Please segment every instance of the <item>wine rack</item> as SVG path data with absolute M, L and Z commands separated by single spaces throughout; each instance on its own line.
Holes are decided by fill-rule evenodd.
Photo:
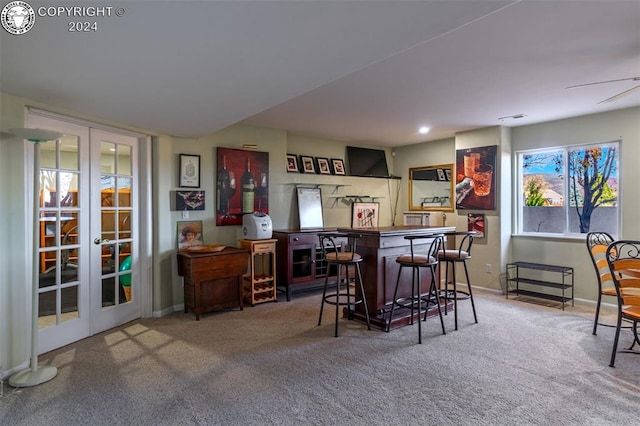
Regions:
M 243 278 L 244 300 L 253 306 L 256 304 L 271 301 L 276 301 L 276 239 L 270 239 L 268 240 L 240 240 L 239 243 L 241 248 L 249 250 L 250 262 L 249 260 L 248 271 Z

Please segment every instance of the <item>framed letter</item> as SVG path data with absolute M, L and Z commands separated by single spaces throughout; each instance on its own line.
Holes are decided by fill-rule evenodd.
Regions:
M 200 187 L 200 155 L 195 155 L 179 154 L 179 187 L 189 187 L 196 188 Z

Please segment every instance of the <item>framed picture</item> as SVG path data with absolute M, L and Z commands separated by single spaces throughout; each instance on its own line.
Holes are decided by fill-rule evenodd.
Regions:
M 330 175 L 331 173 L 330 167 L 328 158 L 316 157 L 317 165 L 319 173 L 322 174 Z
M 297 156 L 293 154 L 287 154 L 286 156 L 287 164 L 286 168 L 287 172 L 299 172 L 299 168 L 297 158 Z
M 297 186 L 296 189 L 299 219 L 299 229 L 319 229 L 324 227 L 321 190 L 320 188 L 314 188 Z
M 449 169 L 445 169 L 446 179 L 447 181 L 451 181 L 451 169 L 447 168 Z
M 223 226 L 242 225 L 242 215 L 257 212 L 269 214 L 269 153 L 260 151 L 239 149 L 218 147 L 216 152 L 217 164 L 215 179 L 216 187 L 216 226 Z
M 314 161 L 312 156 L 302 156 L 301 154 L 300 159 L 302 166 L 302 173 L 310 173 L 315 174 L 316 172 Z
M 437 169 L 438 179 L 440 181 L 445 181 L 446 179 L 446 177 L 443 169 L 439 168 Z
M 497 145 L 462 149 L 456 151 L 456 178 L 455 183 L 456 209 L 479 210 L 495 210 L 497 205 L 496 171 L 497 159 Z
M 179 154 L 179 187 L 189 187 L 196 188 L 200 187 L 200 156 L 198 155 Z
M 367 228 L 378 227 L 379 221 L 379 203 L 374 202 L 366 203 L 355 202 L 352 206 L 352 228 Z
M 170 199 L 171 205 L 171 210 L 175 211 L 194 210 L 205 210 L 205 191 L 170 191 L 171 195 Z
M 334 159 L 336 158 L 332 159 L 331 160 L 332 173 L 335 175 L 346 175 L 344 163 L 342 159 Z
M 196 246 L 203 245 L 202 234 L 202 229 L 203 221 L 177 221 L 177 227 L 176 240 L 178 249 L 186 248 Z
M 479 213 L 468 213 L 468 231 L 472 231 L 475 232 L 474 238 L 485 238 L 485 214 Z

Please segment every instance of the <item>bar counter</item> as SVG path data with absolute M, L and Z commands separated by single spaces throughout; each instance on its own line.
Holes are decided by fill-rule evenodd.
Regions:
M 349 228 L 339 228 L 338 232 L 350 232 L 363 235 L 357 242 L 357 252 L 364 258 L 361 266 L 368 309 L 371 317 L 371 324 L 385 330 L 387 323 L 399 268 L 395 260 L 399 256 L 410 252 L 410 243 L 404 237 L 410 235 L 441 234 L 455 231 L 455 227 L 406 225 L 398 226 L 353 229 Z M 398 297 L 408 296 L 411 292 L 411 268 L 404 268 L 401 278 L 401 284 L 398 291 Z M 410 320 L 409 310 L 397 309 L 391 322 L 391 329 L 409 324 Z M 427 289 L 430 284 L 431 276 L 428 268 L 423 268 L 422 276 L 423 289 Z M 357 304 L 354 318 L 360 321 L 365 321 L 364 307 Z M 414 249 L 419 253 L 420 247 L 431 243 L 431 239 L 414 240 Z

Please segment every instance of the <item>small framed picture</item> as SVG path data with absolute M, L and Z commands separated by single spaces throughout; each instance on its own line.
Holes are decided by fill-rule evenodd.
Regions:
M 475 232 L 474 238 L 484 238 L 486 230 L 485 225 L 485 214 L 481 213 L 468 213 L 468 231 Z
M 445 169 L 446 179 L 447 181 L 451 181 L 451 169 L 449 168 L 447 169 Z
M 438 179 L 440 181 L 445 181 L 446 179 L 445 173 L 443 169 L 439 168 L 437 169 Z
M 293 154 L 287 154 L 286 157 L 287 163 L 286 168 L 287 172 L 299 172 L 299 167 L 298 165 L 297 156 Z
M 203 245 L 202 234 L 203 221 L 177 221 L 177 233 L 176 237 L 178 249 L 187 248 L 195 246 Z
M 315 174 L 316 172 L 314 161 L 313 157 L 309 156 L 305 156 L 301 155 L 300 158 L 302 166 L 302 173 L 308 173 Z
M 330 167 L 328 158 L 316 157 L 317 165 L 319 173 L 322 174 L 330 175 L 331 173 Z
M 375 202 L 367 203 L 355 202 L 352 206 L 352 228 L 367 228 L 378 227 L 379 221 L 379 203 Z
M 200 156 L 198 155 L 179 154 L 179 187 L 185 187 L 200 188 Z
M 343 159 L 334 159 L 336 158 L 332 159 L 331 160 L 332 171 L 334 175 L 346 175 Z

